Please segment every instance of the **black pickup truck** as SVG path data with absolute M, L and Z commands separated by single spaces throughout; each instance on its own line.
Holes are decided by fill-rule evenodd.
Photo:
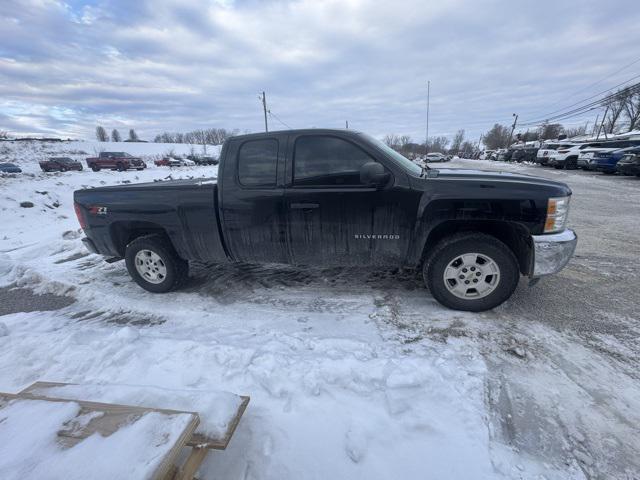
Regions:
M 360 265 L 420 267 L 432 296 L 452 309 L 480 311 L 492 308 L 507 300 L 517 286 L 521 274 L 533 279 L 562 270 L 573 254 L 578 237 L 566 227 L 571 192 L 566 184 L 510 173 L 421 167 L 370 136 L 350 130 L 309 129 L 234 136 L 223 145 L 217 179 L 180 180 L 85 189 L 74 192 L 76 213 L 86 236 L 84 243 L 90 251 L 110 257 L 109 261 L 124 258 L 130 275 L 141 287 L 152 292 L 166 292 L 178 287 L 187 279 L 189 261 L 220 262 L 288 263 L 302 265 L 339 266 Z

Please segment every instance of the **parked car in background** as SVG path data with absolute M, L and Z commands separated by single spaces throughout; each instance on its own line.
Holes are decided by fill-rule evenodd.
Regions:
M 586 143 L 584 144 L 577 144 L 567 148 L 565 147 L 549 152 L 548 157 L 548 165 L 552 166 L 557 169 L 567 168 L 568 169 L 574 169 L 578 167 L 578 157 L 583 150 L 600 145 L 600 143 Z
M 497 149 L 492 158 L 498 161 L 505 161 L 506 153 L 509 151 L 506 149 Z
M 0 163 L 0 173 L 20 173 L 22 172 L 21 168 L 16 165 L 12 163 Z
M 190 160 L 192 160 L 198 165 L 218 165 L 220 161 L 216 158 L 211 156 L 201 156 L 203 157 L 198 157 L 192 158 L 186 157 Z
M 519 163 L 524 162 L 534 162 L 535 160 L 538 149 L 529 147 L 522 148 L 514 148 L 511 156 L 511 160 Z
M 482 152 L 481 152 L 478 158 L 481 160 L 488 160 L 494 152 L 494 150 L 486 150 Z
M 168 157 L 169 166 L 172 167 L 195 166 L 197 164 L 192 160 L 187 159 L 180 157 L 170 157 L 169 159 Z
M 617 162 L 616 167 L 616 171 L 621 174 L 626 175 L 633 175 L 640 176 L 640 154 L 627 153 Z
M 154 161 L 154 164 L 159 167 L 164 166 L 169 166 L 169 158 L 167 157 L 160 159 Z
M 543 143 L 542 145 L 536 154 L 535 163 L 542 165 L 547 165 L 549 160 L 549 156 L 551 152 L 561 149 L 568 149 L 578 144 L 572 143 Z
M 102 169 L 108 169 L 122 171 L 132 169 L 141 170 L 145 169 L 147 165 L 143 162 L 141 158 L 136 157 L 124 152 L 101 152 L 98 157 L 90 157 L 86 159 L 87 166 L 96 172 Z
M 432 152 L 434 153 L 428 153 L 426 156 L 425 162 L 429 163 L 440 162 L 444 162 L 448 161 L 447 157 L 442 153 L 436 152 Z
M 610 151 L 605 151 L 595 152 L 590 162 L 591 169 L 608 174 L 616 173 L 617 163 L 622 159 L 625 154 L 640 154 L 640 146 L 634 146 L 626 148 Z
M 41 169 L 45 172 L 58 171 L 63 172 L 72 170 L 81 171 L 83 170 L 82 164 L 78 161 L 72 159 L 68 157 L 52 157 L 47 160 L 41 161 L 39 163 Z

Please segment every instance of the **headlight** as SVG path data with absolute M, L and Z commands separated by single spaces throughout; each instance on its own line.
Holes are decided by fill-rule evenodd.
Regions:
M 548 200 L 547 213 L 544 230 L 545 233 L 555 233 L 564 230 L 567 220 L 569 209 L 569 205 L 570 197 L 563 197 L 551 198 Z

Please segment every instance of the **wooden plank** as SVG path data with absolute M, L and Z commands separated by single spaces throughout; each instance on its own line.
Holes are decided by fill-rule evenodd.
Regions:
M 174 480 L 192 480 L 202 463 L 209 451 L 207 448 L 203 448 L 193 447 L 187 459 L 182 467 L 177 474 Z
M 189 421 L 167 453 L 162 459 L 154 473 L 153 478 L 165 478 L 172 468 L 181 450 L 192 436 L 199 423 L 199 417 L 197 413 L 162 409 L 84 401 L 80 400 L 55 398 L 25 393 L 14 394 L 0 393 L 0 408 L 4 407 L 7 403 L 13 400 L 32 400 L 59 403 L 74 403 L 80 406 L 78 416 L 97 413 L 101 415 L 91 418 L 89 422 L 79 422 L 74 425 L 73 421 L 64 426 L 58 433 L 61 446 L 69 448 L 80 442 L 84 439 L 96 433 L 106 437 L 114 433 L 122 427 L 134 423 L 144 414 L 153 412 L 165 415 L 189 415 Z M 136 445 L 131 445 L 130 448 L 136 448 Z
M 240 405 L 222 438 L 209 437 L 202 434 L 196 433 L 187 441 L 187 446 L 221 450 L 226 449 L 250 401 L 250 396 L 239 396 L 242 400 Z M 24 389 L 19 393 L 29 393 L 33 395 L 42 395 L 33 392 L 45 389 L 65 386 L 74 384 L 38 381 Z
M 212 438 L 196 433 L 192 437 L 187 443 L 188 446 L 200 447 L 204 448 L 220 450 L 225 450 L 227 447 L 250 401 L 250 396 L 241 396 L 242 401 L 233 419 L 230 423 L 223 437 L 219 439 Z

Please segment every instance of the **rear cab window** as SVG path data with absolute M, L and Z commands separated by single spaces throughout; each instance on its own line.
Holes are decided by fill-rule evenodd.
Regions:
M 238 181 L 242 186 L 253 187 L 267 187 L 272 188 L 276 186 L 277 176 L 278 145 L 278 140 L 271 138 L 266 139 L 250 140 L 243 143 L 240 147 L 238 153 Z

